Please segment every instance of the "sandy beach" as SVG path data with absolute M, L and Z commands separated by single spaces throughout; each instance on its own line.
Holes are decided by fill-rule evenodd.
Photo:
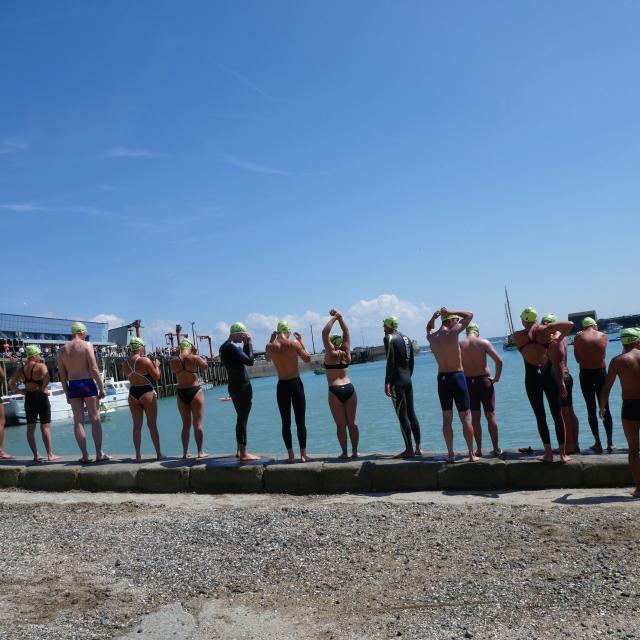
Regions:
M 263 495 L 160 495 L 64 493 L 49 494 L 10 490 L 0 492 L 3 573 L 0 594 L 0 638 L 224 638 L 358 639 L 373 638 L 546 638 L 637 637 L 640 626 L 639 533 L 640 501 L 629 499 L 628 489 L 583 489 L 472 495 L 431 492 L 382 495 L 297 496 Z

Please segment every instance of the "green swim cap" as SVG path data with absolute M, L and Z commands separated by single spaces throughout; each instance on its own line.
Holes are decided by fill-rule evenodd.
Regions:
M 384 319 L 383 324 L 388 327 L 393 329 L 397 329 L 399 326 L 399 319 L 395 316 L 388 316 L 388 317 Z
M 188 339 L 187 338 L 183 338 L 180 342 L 180 348 L 183 349 L 190 349 L 193 347 L 193 343 Z
M 339 347 L 343 345 L 344 340 L 343 336 L 337 334 L 333 334 L 329 336 L 329 340 L 335 347 Z
M 30 344 L 25 347 L 25 350 L 27 358 L 30 358 L 41 354 L 41 350 L 39 346 L 38 345 Z
M 87 333 L 87 331 L 86 326 L 81 322 L 77 321 L 72 323 L 71 328 L 71 334 Z
M 473 323 L 471 323 L 467 326 L 466 330 L 466 334 L 468 335 L 473 332 L 477 334 L 479 337 L 480 333 L 479 328 L 477 324 Z
M 542 324 L 549 324 L 557 322 L 557 317 L 553 314 L 548 314 L 544 316 L 543 315 L 542 321 L 541 319 Z
M 456 320 L 460 319 L 460 316 L 456 314 L 447 314 L 446 316 L 442 316 L 441 319 L 442 322 L 444 322 L 451 319 L 456 319 Z
M 597 326 L 597 322 L 591 317 L 586 316 L 582 321 L 582 326 L 583 328 L 587 328 L 593 326 Z
M 243 323 L 239 322 L 234 322 L 230 327 L 230 334 L 239 333 L 244 333 L 248 332 L 246 327 Z
M 276 333 L 289 333 L 291 332 L 291 328 L 290 324 L 286 321 L 282 320 L 278 322 L 276 331 L 278 332 Z
M 626 345 L 633 344 L 640 341 L 640 331 L 636 328 L 626 328 L 621 330 L 620 335 L 621 344 Z
M 526 307 L 520 315 L 521 320 L 525 322 L 532 322 L 532 323 L 536 322 L 537 317 L 537 313 L 535 309 L 531 307 Z
M 135 352 L 139 350 L 145 346 L 144 342 L 141 338 L 133 336 L 130 340 L 128 347 L 131 352 Z

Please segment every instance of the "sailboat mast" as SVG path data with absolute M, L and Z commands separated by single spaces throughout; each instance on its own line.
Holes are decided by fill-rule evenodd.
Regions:
M 506 286 L 505 285 L 505 290 L 506 304 L 508 321 L 511 334 L 515 333 L 514 332 L 514 328 L 512 316 L 508 294 Z

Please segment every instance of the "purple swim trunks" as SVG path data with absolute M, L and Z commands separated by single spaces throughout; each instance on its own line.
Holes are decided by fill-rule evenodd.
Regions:
M 493 383 L 489 375 L 482 376 L 466 377 L 467 386 L 469 391 L 470 399 L 470 410 L 475 411 L 480 410 L 481 404 L 485 412 L 495 412 L 495 395 Z
M 93 397 L 98 395 L 98 390 L 95 381 L 92 379 L 82 379 L 78 380 L 69 380 L 68 385 L 68 399 Z

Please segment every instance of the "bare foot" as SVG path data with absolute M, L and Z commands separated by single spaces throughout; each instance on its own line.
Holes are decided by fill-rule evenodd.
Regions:
M 571 457 L 569 455 L 565 454 L 560 454 L 560 462 L 562 463 L 566 463 L 570 461 L 571 459 Z
M 49 454 L 47 457 L 47 460 L 50 461 L 54 461 L 59 459 L 62 457 L 53 454 Z
M 405 450 L 393 456 L 394 459 L 408 459 L 414 457 L 414 451 L 410 449 L 405 449 Z
M 478 448 L 475 453 L 476 456 L 480 458 L 481 458 L 483 454 L 482 455 L 482 450 L 479 448 Z
M 300 454 L 302 455 L 300 457 L 300 462 L 303 463 L 309 462 L 310 460 L 309 456 Z
M 345 460 L 350 458 L 349 457 L 347 453 L 345 451 L 338 456 L 338 460 L 339 459 Z
M 455 462 L 455 455 L 451 456 L 448 456 L 446 462 L 449 464 L 454 464 Z
M 599 454 L 603 453 L 603 449 L 601 445 L 596 443 L 590 447 L 590 450 L 596 453 L 600 453 Z
M 138 455 L 133 458 L 131 458 L 132 461 L 138 463 L 142 462 L 142 457 Z
M 554 462 L 553 455 L 550 456 L 544 455 L 539 457 L 536 459 L 544 463 L 552 463 Z
M 235 456 L 236 458 L 240 458 L 241 460 L 241 453 L 239 449 L 236 452 Z
M 40 463 L 44 462 L 44 458 L 42 455 L 38 454 L 36 454 L 33 459 L 34 462 Z
M 14 459 L 14 456 L 10 455 L 10 454 L 3 450 L 0 450 L 0 459 Z
M 469 458 L 469 462 L 476 462 L 480 460 L 480 458 L 472 453 L 470 453 Z
M 108 455 L 104 453 L 103 452 L 100 456 L 96 456 L 96 462 L 100 462 L 109 461 L 111 460 L 111 457 Z
M 198 459 L 202 459 L 208 457 L 208 455 L 206 452 L 202 451 L 200 452 L 198 452 L 197 457 Z
M 502 449 L 498 447 L 497 449 L 494 449 L 492 453 L 495 458 L 502 456 L 504 453 Z
M 356 459 L 360 457 L 357 451 L 353 451 L 351 457 L 352 459 Z
M 246 453 L 238 458 L 242 461 L 250 461 L 259 460 L 260 456 L 255 455 L 248 453 Z
M 191 457 L 191 454 L 188 452 L 187 452 L 183 454 L 182 459 L 187 459 Z
M 295 463 L 295 458 L 292 453 L 288 457 L 287 461 L 290 465 L 291 464 Z
M 423 453 L 421 448 L 418 444 L 415 449 L 415 455 L 418 456 L 423 456 Z
M 617 447 L 615 444 L 611 443 L 609 443 L 607 447 L 607 451 L 608 453 L 612 453 L 612 451 L 617 449 Z
M 77 461 L 82 464 L 87 464 L 91 462 L 91 459 L 87 456 L 88 457 L 83 456 Z
M 157 462 L 158 461 L 162 461 L 167 459 L 167 456 L 160 454 L 156 457 Z

